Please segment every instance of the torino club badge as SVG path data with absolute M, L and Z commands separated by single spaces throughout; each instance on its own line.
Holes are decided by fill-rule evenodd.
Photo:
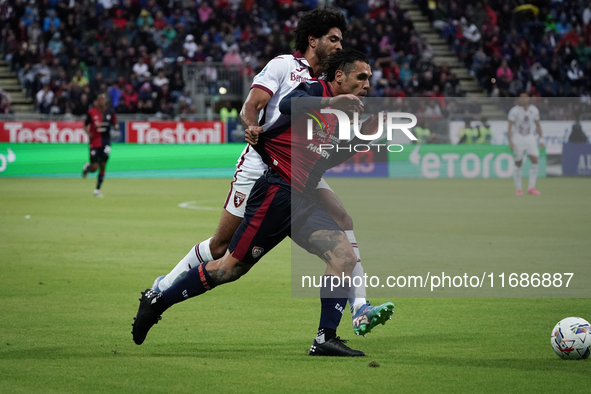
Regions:
M 246 196 L 246 195 L 240 192 L 236 191 L 234 195 L 234 205 L 236 208 L 240 207 L 245 200 Z

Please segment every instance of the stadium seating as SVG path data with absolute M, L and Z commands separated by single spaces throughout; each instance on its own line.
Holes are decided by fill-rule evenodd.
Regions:
M 72 2 L 49 0 L 35 8 L 23 1 L 1 2 L 0 19 L 7 22 L 2 30 L 1 51 L 29 99 L 34 100 L 37 112 L 81 115 L 99 92 L 107 93 L 118 112 L 156 114 L 173 117 L 191 110 L 181 73 L 183 63 L 210 61 L 245 65 L 245 77 L 251 77 L 269 60 L 278 54 L 292 52 L 291 46 L 298 13 L 312 9 L 318 5 L 317 1 L 307 0 L 302 2 L 261 0 L 239 1 L 217 0 L 211 2 L 138 0 L 93 2 Z M 369 55 L 374 71 L 372 95 L 399 97 L 438 97 L 463 95 L 458 78 L 445 65 L 439 66 L 432 62 L 428 44 L 416 33 L 412 21 L 396 1 L 369 1 L 335 0 L 332 5 L 341 9 L 351 26 L 343 45 L 356 48 Z M 18 86 L 11 82 L 15 97 L 21 94 Z M 48 83 L 50 92 L 44 92 L 43 87 Z M 17 111 L 23 107 L 13 106 Z

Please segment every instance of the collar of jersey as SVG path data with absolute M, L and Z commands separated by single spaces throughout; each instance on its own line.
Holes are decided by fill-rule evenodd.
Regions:
M 302 54 L 299 50 L 292 55 L 297 61 L 303 65 L 308 68 L 311 76 L 314 77 L 313 72 L 307 60 Z

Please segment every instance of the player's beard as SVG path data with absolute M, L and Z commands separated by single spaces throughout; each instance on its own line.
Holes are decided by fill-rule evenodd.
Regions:
M 329 55 L 327 46 L 321 43 L 320 42 L 316 49 L 315 53 L 319 64 L 322 65 L 325 60 Z

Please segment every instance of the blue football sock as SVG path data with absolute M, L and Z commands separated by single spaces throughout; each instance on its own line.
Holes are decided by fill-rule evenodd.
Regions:
M 339 324 L 346 305 L 350 285 L 344 286 L 342 285 L 333 289 L 330 288 L 331 276 L 326 276 L 323 279 L 325 284 L 329 284 L 329 287 L 322 287 L 320 291 L 321 303 L 321 313 L 319 327 L 319 336 L 322 331 L 327 337 L 324 339 L 329 340 L 332 336 L 336 335 L 336 331 Z
M 189 270 L 186 275 L 162 293 L 162 296 L 158 298 L 156 304 L 162 312 L 175 304 L 185 300 L 202 294 L 216 286 L 211 277 L 207 272 L 205 268 L 207 263 L 203 263 Z

